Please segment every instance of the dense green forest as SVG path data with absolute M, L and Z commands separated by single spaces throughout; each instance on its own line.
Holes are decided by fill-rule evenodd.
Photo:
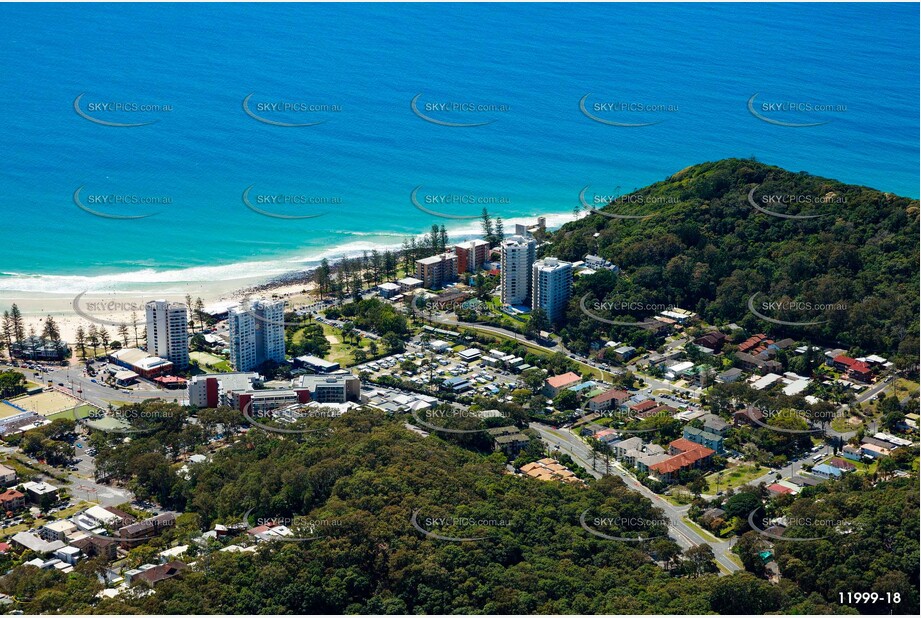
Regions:
M 100 434 L 94 439 L 113 478 L 125 479 L 135 489 L 187 514 L 182 521 L 198 523 L 170 532 L 170 541 L 185 542 L 216 523 L 254 525 L 261 520 L 289 520 L 297 538 L 319 537 L 309 541 L 264 543 L 256 554 L 218 552 L 219 544 L 196 549 L 190 570 L 157 586 L 156 595 L 100 600 L 92 595 L 101 587 L 94 576 L 104 565 L 96 560 L 85 561 L 69 576 L 22 566 L 0 580 L 0 589 L 18 599 L 26 613 L 513 613 L 853 613 L 853 608 L 839 605 L 827 577 L 838 576 L 838 563 L 853 564 L 860 571 L 843 580 L 856 591 L 875 585 L 899 586 L 907 601 L 917 603 L 917 589 L 897 578 L 917 575 L 917 494 L 916 478 L 852 489 L 839 500 L 867 524 L 854 531 L 847 544 L 823 546 L 819 553 L 798 547 L 780 549 L 778 559 L 791 574 L 776 585 L 749 572 L 719 577 L 708 546 L 684 551 L 668 538 L 654 538 L 661 530 L 598 522 L 596 518 L 662 522 L 663 513 L 613 475 L 585 485 L 542 481 L 507 474 L 502 454 L 480 454 L 434 437 L 425 438 L 403 428 L 403 421 L 367 409 L 332 419 L 304 419 L 323 431 L 290 438 L 253 430 L 184 475 L 176 474 L 175 454 L 195 447 L 217 424 L 236 423 L 238 414 L 228 410 L 200 410 L 193 431 L 179 421 L 188 412 L 172 404 L 146 403 L 161 414 L 151 422 L 151 433 L 125 440 Z M 593 528 L 607 534 L 648 538 L 640 542 L 614 542 L 591 534 L 580 525 L 580 515 L 587 512 Z M 482 538 L 476 541 L 458 542 L 429 537 L 412 526 L 414 512 L 424 530 L 454 538 Z M 806 498 L 819 504 L 823 495 L 817 490 Z
M 643 345 L 649 335 L 640 328 L 606 325 L 583 314 L 578 301 L 588 293 L 588 307 L 603 317 L 629 321 L 643 319 L 663 307 L 676 306 L 696 311 L 713 324 L 736 322 L 747 330 L 848 348 L 855 353 L 878 353 L 895 357 L 903 365 L 918 363 L 919 340 L 919 268 L 918 201 L 799 172 L 791 172 L 753 160 L 729 159 L 689 167 L 658 183 L 636 191 L 601 211 L 610 214 L 650 216 L 639 219 L 614 218 L 596 213 L 566 225 L 554 235 L 551 253 L 565 260 L 581 260 L 587 252 L 600 255 L 622 268 L 620 277 L 606 271 L 578 279 L 563 333 L 572 348 L 583 350 L 603 332 L 612 328 L 611 336 Z M 826 321 L 814 326 L 781 326 L 758 318 L 748 310 L 748 300 L 756 293 L 759 311 L 762 303 L 809 303 L 820 310 L 793 305 L 761 311 L 772 318 L 789 321 Z M 775 217 L 751 206 L 748 194 L 754 189 L 753 200 L 759 207 L 780 214 L 817 217 L 808 219 Z M 777 196 L 794 203 L 771 204 L 762 200 Z M 628 303 L 630 310 L 614 310 L 624 305 L 614 303 Z

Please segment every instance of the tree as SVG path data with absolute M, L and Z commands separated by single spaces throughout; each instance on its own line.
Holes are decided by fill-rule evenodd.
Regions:
M 650 550 L 653 556 L 658 560 L 664 563 L 666 570 L 671 570 L 673 562 L 677 557 L 681 555 L 681 548 L 674 541 L 666 537 L 653 539 L 650 544 Z
M 187 309 L 187 313 L 189 320 L 189 325 L 193 334 L 194 334 L 194 324 L 193 303 L 192 298 L 190 294 L 186 294 L 185 301 Z
M 543 309 L 538 307 L 538 308 L 532 310 L 525 331 L 527 337 L 534 338 L 539 337 L 541 331 L 549 331 L 551 327 L 550 322 L 546 313 Z
M 13 338 L 14 338 L 16 342 L 21 344 L 25 336 L 25 329 L 22 315 L 16 303 L 13 303 L 10 310 L 10 315 Z
M 731 550 L 738 555 L 743 564 L 744 568 L 749 572 L 762 577 L 764 573 L 764 564 L 761 553 L 767 550 L 768 546 L 766 538 L 754 531 L 750 531 L 741 535 Z
M 483 236 L 490 246 L 494 246 L 498 244 L 494 232 L 492 220 L 486 208 L 484 207 L 481 215 Z
M 200 332 L 204 330 L 204 317 L 205 319 L 204 304 L 202 298 L 198 297 L 195 302 L 195 314 L 199 321 L 199 328 Z
M 699 577 L 705 574 L 718 572 L 718 568 L 715 562 L 713 550 L 711 546 L 705 542 L 699 545 L 694 545 L 686 550 L 684 554 L 689 568 L 689 573 L 695 577 Z
M 555 408 L 561 411 L 571 411 L 577 409 L 579 405 L 579 395 L 574 391 L 569 389 L 565 389 L 561 392 L 560 392 L 554 400 Z
M 136 312 L 132 310 L 131 315 L 131 323 L 133 328 L 134 340 L 134 346 L 139 348 L 138 325 L 138 320 Z M 126 345 L 127 348 L 127 342 Z
M 118 325 L 117 330 L 119 336 L 121 340 L 123 347 L 127 347 L 130 345 L 128 340 L 129 336 L 129 332 L 128 327 L 126 323 L 123 322 Z
M 14 330 L 12 318 L 8 310 L 4 310 L 2 321 L 0 325 L 0 335 L 2 338 L 8 353 L 9 358 L 13 359 L 13 346 Z
M 92 348 L 93 356 L 95 359 L 96 355 L 96 349 L 99 344 L 99 332 L 95 324 L 90 324 L 87 334 L 87 341 Z
M 103 325 L 98 332 L 99 340 L 103 348 L 103 353 L 105 356 L 108 352 L 108 348 L 110 340 L 110 336 L 106 328 Z
M 76 346 L 80 353 L 81 358 L 86 358 L 86 347 L 87 337 L 85 332 L 82 326 L 78 326 L 75 336 L 76 338 Z
M 393 332 L 389 332 L 383 336 L 383 342 L 388 352 L 391 354 L 401 353 L 406 349 L 403 341 L 400 336 Z

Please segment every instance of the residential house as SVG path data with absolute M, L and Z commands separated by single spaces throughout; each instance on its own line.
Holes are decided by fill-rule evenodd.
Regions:
M 12 488 L 0 493 L 0 509 L 3 513 L 10 512 L 14 513 L 25 507 L 26 501 L 25 495 L 17 490 Z
M 567 373 L 555 376 L 549 377 L 545 380 L 544 394 L 550 398 L 555 398 L 562 390 L 576 385 L 582 381 L 581 377 L 577 374 L 573 372 L 567 372 Z
M 12 485 L 16 482 L 17 478 L 17 474 L 15 470 L 11 468 L 4 465 L 0 464 L 0 486 L 8 487 Z
M 669 443 L 669 454 L 672 456 L 665 460 L 649 466 L 649 473 L 651 477 L 662 482 L 672 482 L 681 471 L 708 466 L 714 454 L 714 450 L 685 439 L 678 439 Z
M 176 518 L 174 513 L 166 512 L 148 519 L 121 527 L 118 531 L 118 535 L 121 539 L 122 547 L 127 549 L 137 546 L 146 542 L 161 532 L 165 528 L 175 525 Z
M 593 412 L 605 412 L 616 408 L 620 406 L 629 399 L 630 395 L 628 392 L 618 389 L 611 389 L 590 399 L 588 403 L 589 410 Z
M 773 360 L 766 360 L 752 354 L 741 352 L 736 352 L 735 357 L 738 363 L 745 369 L 751 371 L 756 371 L 762 375 L 770 373 L 781 372 L 783 368 L 780 362 Z
M 186 564 L 180 561 L 173 561 L 147 568 L 132 578 L 132 582 L 137 581 L 142 582 L 152 588 L 162 581 L 176 576 L 188 567 Z
M 690 441 L 713 450 L 718 453 L 723 453 L 723 437 L 713 433 L 704 429 L 700 429 L 690 426 L 685 426 L 683 433 L 683 438 Z
M 843 473 L 839 468 L 826 464 L 819 464 L 812 469 L 812 474 L 821 478 L 830 479 L 837 479 L 841 477 Z
M 731 368 L 717 375 L 716 381 L 722 383 L 733 383 L 737 381 L 742 377 L 743 373 L 742 369 L 736 368 Z
M 487 433 L 492 437 L 495 451 L 501 451 L 510 457 L 515 457 L 529 444 L 529 437 L 514 426 L 505 426 L 501 427 L 488 429 Z
M 740 426 L 744 424 L 757 426 L 759 422 L 763 422 L 764 414 L 758 409 L 750 406 L 744 409 L 733 412 L 733 421 L 736 426 Z
M 725 437 L 728 432 L 730 425 L 720 417 L 714 414 L 705 414 L 701 419 L 703 422 L 703 428 L 712 433 Z

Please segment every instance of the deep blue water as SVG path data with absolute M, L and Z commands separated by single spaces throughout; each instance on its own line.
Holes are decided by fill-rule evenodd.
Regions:
M 5 164 L 0 168 L 0 200 L 4 224 L 0 269 L 0 289 L 86 289 L 87 281 L 33 275 L 108 276 L 147 281 L 209 279 L 273 272 L 364 247 L 394 244 L 437 223 L 454 230 L 476 224 L 426 215 L 411 204 L 410 191 L 421 184 L 420 195 L 470 194 L 498 201 L 488 209 L 508 220 L 546 213 L 571 213 L 583 187 L 605 195 L 655 182 L 690 164 L 737 155 L 910 196 L 918 197 L 919 7 L 905 4 L 637 5 L 100 5 L 73 4 L 0 6 L 0 83 L 7 103 L 0 125 Z M 745 104 L 758 92 L 757 103 L 794 102 L 845 106 L 837 111 L 763 111 L 764 116 L 792 123 L 830 122 L 814 127 L 779 126 L 754 118 Z M 89 205 L 91 197 L 106 194 L 167 197 L 171 203 L 154 205 Z M 255 204 L 259 195 L 321 196 L 342 202 L 320 206 Z M 315 219 L 286 220 L 263 216 L 244 206 L 242 191 L 252 185 L 251 204 L 275 214 L 326 213 Z M 170 111 L 132 112 L 91 109 L 101 102 L 171 106 Z M 268 101 L 333 106 L 335 110 L 276 112 L 257 105 Z M 81 204 L 107 214 L 157 214 L 142 219 L 117 220 L 93 216 L 74 205 L 74 191 L 82 185 Z M 443 112 L 425 104 L 449 102 L 508 106 L 487 111 Z M 608 101 L 667 107 L 670 111 L 610 111 L 593 106 Z M 82 93 L 79 109 L 99 120 L 124 123 L 158 121 L 142 127 L 105 127 L 77 115 L 73 100 Z M 409 101 L 421 94 L 416 109 L 438 121 L 491 124 L 473 127 L 448 127 L 424 121 L 412 112 Z M 242 100 L 253 92 L 249 110 L 276 123 L 324 123 L 306 127 L 281 127 L 259 122 L 243 112 Z M 580 98 L 591 93 L 585 105 L 603 119 L 651 126 L 611 126 L 590 120 L 579 109 Z M 481 205 L 427 206 L 442 212 L 465 215 L 479 212 Z

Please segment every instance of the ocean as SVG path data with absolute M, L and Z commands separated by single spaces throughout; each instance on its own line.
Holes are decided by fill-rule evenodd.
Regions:
M 552 225 L 568 220 L 580 206 L 579 195 L 615 195 L 656 181 L 692 164 L 728 157 L 745 157 L 918 198 L 919 8 L 909 4 L 712 4 L 543 4 L 161 5 L 22 5 L 0 7 L 0 83 L 8 104 L 0 124 L 5 163 L 0 169 L 4 237 L 0 247 L 0 292 L 73 292 L 274 275 L 366 249 L 399 246 L 403 239 L 444 224 L 453 240 L 476 234 L 482 207 L 510 224 L 548 214 Z

